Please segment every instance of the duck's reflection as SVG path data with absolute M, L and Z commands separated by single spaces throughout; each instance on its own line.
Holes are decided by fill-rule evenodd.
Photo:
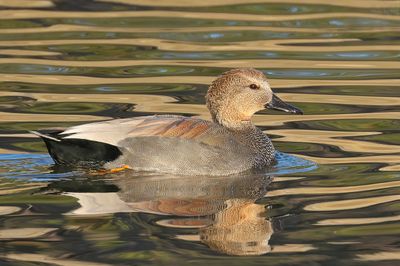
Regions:
M 265 209 L 263 205 L 255 204 L 253 201 L 245 199 L 233 199 L 225 201 L 226 207 L 215 214 L 210 225 L 200 228 L 199 232 L 201 241 L 214 250 L 223 253 L 233 255 L 259 255 L 269 252 L 271 248 L 268 242 L 273 232 L 271 222 L 265 218 Z
M 142 212 L 163 215 L 171 215 L 178 216 L 173 219 L 161 219 L 157 224 L 162 226 L 175 227 L 190 227 L 198 228 L 199 240 L 215 251 L 232 255 L 259 255 L 269 252 L 271 248 L 268 243 L 273 232 L 273 228 L 270 221 L 266 218 L 264 205 L 256 204 L 256 200 L 264 196 L 273 177 L 257 174 L 223 177 L 192 176 L 188 177 L 165 175 L 134 177 L 127 171 L 111 178 L 112 185 L 108 184 L 108 188 L 117 192 L 95 192 L 69 192 L 65 194 L 78 198 L 80 207 L 68 214 L 83 215 L 125 212 Z

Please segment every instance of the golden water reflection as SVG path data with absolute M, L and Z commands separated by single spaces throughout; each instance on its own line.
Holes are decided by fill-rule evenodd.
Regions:
M 276 0 L 219 0 L 218 2 L 207 0 L 208 1 L 195 2 L 195 3 L 189 0 L 166 0 L 159 3 L 149 3 L 145 0 L 96 0 L 102 2 L 110 2 L 132 4 L 159 6 L 203 6 L 226 5 L 242 4 L 251 3 L 276 3 Z M 362 7 L 369 8 L 378 7 L 382 8 L 389 7 L 393 7 L 395 8 L 399 6 L 395 1 L 379 0 L 380 1 L 374 0 L 338 0 L 334 2 L 327 2 L 319 0 L 281 0 L 280 3 L 287 3 L 294 4 L 298 3 L 307 4 L 322 4 L 338 6 L 357 7 Z
M 15 12 L 12 10 L 0 10 L 0 15 L 2 19 L 27 19 L 50 18 L 113 18 L 136 17 L 154 17 L 181 18 L 202 19 L 225 20 L 229 19 L 225 13 L 190 12 L 170 11 L 126 11 L 104 12 L 68 12 L 58 11 L 36 10 L 31 10 L 27 9 L 20 12 Z M 393 20 L 400 20 L 399 16 L 391 15 L 386 15 L 362 13 L 363 14 L 350 12 L 336 13 L 330 13 L 299 14 L 289 15 L 268 15 L 270 16 L 247 14 L 235 14 L 235 21 L 271 21 L 294 20 L 316 19 L 323 18 L 340 18 L 344 17 L 357 18 L 384 19 Z

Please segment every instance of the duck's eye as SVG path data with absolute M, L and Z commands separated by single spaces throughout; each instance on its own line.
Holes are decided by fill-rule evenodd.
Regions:
M 256 84 L 251 84 L 249 87 L 254 90 L 259 89 L 259 86 Z

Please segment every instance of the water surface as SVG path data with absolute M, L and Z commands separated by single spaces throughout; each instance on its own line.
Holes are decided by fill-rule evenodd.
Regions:
M 34 1 L 0 1 L 0 265 L 11 265 L 229 265 L 398 265 L 400 258 L 399 234 L 400 206 L 400 85 L 399 1 L 371 0 L 321 1 L 225 0 L 200 2 L 171 0 L 161 1 L 130 0 Z M 254 117 L 254 122 L 272 137 L 275 146 L 281 153 L 278 166 L 263 174 L 220 177 L 183 177 L 145 173 L 104 175 L 56 167 L 46 152 L 44 144 L 26 131 L 48 128 L 58 128 L 111 118 L 170 113 L 210 119 L 203 100 L 208 84 L 222 72 L 235 67 L 254 67 L 266 73 L 275 92 L 283 99 L 301 108 L 306 115 L 296 116 L 263 110 Z

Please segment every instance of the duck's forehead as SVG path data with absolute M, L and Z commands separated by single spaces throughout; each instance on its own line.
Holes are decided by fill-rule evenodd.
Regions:
M 262 87 L 269 87 L 269 84 L 264 75 L 260 76 L 245 76 L 245 77 L 251 85 L 253 83 L 261 86 Z

